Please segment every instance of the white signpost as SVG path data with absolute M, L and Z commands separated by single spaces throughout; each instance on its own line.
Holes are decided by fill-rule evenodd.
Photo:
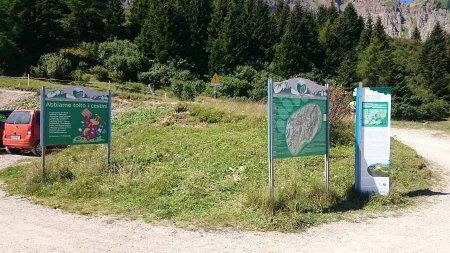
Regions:
M 355 186 L 357 191 L 384 195 L 389 193 L 390 140 L 391 110 L 391 88 L 387 87 L 380 87 L 372 88 L 360 86 L 356 92 L 356 126 L 355 137 L 356 141 L 355 146 Z

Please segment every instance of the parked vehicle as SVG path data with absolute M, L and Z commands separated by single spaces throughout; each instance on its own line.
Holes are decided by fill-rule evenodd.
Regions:
M 4 126 L 6 121 L 8 117 L 13 111 L 14 110 L 0 110 L 0 143 L 0 149 L 3 148 L 4 148 L 3 141 L 3 136 Z
M 3 143 L 8 153 L 18 153 L 21 151 L 31 151 L 35 155 L 41 155 L 42 150 L 40 144 L 40 110 L 16 110 L 11 113 L 7 119 L 4 127 L 3 136 Z

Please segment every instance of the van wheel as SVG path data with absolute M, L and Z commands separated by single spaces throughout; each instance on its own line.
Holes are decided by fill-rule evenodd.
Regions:
M 37 140 L 33 146 L 31 150 L 33 154 L 33 155 L 37 156 L 41 156 L 42 154 L 42 148 L 40 144 L 40 140 Z
M 5 147 L 5 148 L 7 152 L 7 153 L 12 154 L 20 154 L 20 149 L 16 149 Z

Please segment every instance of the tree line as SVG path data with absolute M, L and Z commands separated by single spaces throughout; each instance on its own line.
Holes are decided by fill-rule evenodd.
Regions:
M 276 1 L 276 5 L 271 6 L 264 0 L 135 0 L 130 8 L 123 8 L 119 0 L 0 0 L 0 71 L 6 74 L 22 74 L 29 71 L 42 76 L 69 76 L 76 79 L 91 78 L 123 81 L 141 81 L 159 87 L 178 85 L 175 90 L 202 92 L 200 81 L 207 81 L 211 74 L 218 73 L 223 76 L 223 84 L 219 91 L 223 96 L 244 97 L 260 100 L 266 98 L 265 81 L 269 75 L 275 79 L 284 79 L 296 76 L 303 76 L 322 83 L 327 82 L 350 91 L 362 80 L 366 86 L 393 86 L 394 102 L 393 115 L 405 119 L 436 119 L 447 116 L 450 98 L 450 39 L 438 23 L 427 38 L 422 39 L 417 27 L 409 39 L 390 38 L 385 32 L 381 20 L 364 19 L 358 15 L 352 4 L 348 4 L 343 11 L 338 11 L 333 2 L 313 12 L 298 5 L 291 7 L 283 0 Z

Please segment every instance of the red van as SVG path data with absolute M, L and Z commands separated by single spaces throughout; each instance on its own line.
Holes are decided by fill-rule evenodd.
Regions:
M 3 136 L 3 144 L 6 148 L 7 152 L 12 153 L 18 153 L 21 151 L 30 151 L 35 155 L 40 155 L 42 151 L 40 144 L 40 110 L 16 110 L 11 113 L 7 119 L 4 127 Z
M 3 136 L 4 124 L 5 126 L 6 121 L 9 116 L 13 111 L 14 110 L 0 110 L 0 148 L 1 150 L 4 146 L 3 145 Z

